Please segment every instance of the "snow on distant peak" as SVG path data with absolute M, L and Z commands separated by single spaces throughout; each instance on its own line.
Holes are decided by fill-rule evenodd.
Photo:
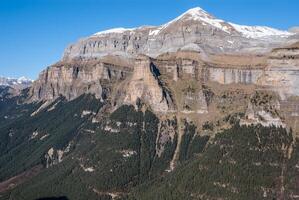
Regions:
M 19 84 L 28 83 L 30 83 L 34 81 L 30 79 L 23 76 L 19 78 L 18 77 L 17 81 Z
M 264 26 L 250 26 L 240 25 L 232 23 L 228 23 L 232 26 L 239 32 L 244 36 L 248 38 L 261 38 L 269 36 L 276 36 L 287 37 L 292 35 L 294 34 L 287 31 L 284 31 L 268 27 Z
M 25 77 L 15 78 L 8 78 L 0 76 L 0 86 L 6 86 L 21 85 L 29 85 L 34 81 Z
M 132 31 L 136 29 L 134 28 L 125 28 L 119 27 L 121 28 L 115 28 L 99 32 L 95 33 L 94 36 L 105 35 L 105 34 L 118 33 L 120 34 L 125 32 L 128 31 Z

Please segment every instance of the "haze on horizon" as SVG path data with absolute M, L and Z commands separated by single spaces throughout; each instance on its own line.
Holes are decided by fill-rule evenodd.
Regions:
M 280 1 L 266 0 L 186 0 L 182 1 L 176 0 L 125 0 L 46 0 L 42 1 L 32 0 L 2 0 L 0 3 L 0 23 L 1 27 L 0 38 L 1 45 L 0 64 L 0 76 L 18 77 L 25 76 L 33 79 L 37 78 L 39 72 L 48 66 L 58 61 L 62 56 L 64 49 L 70 44 L 75 42 L 81 38 L 88 36 L 102 30 L 118 27 L 136 27 L 144 25 L 159 25 L 167 22 L 178 16 L 187 10 L 194 7 L 200 7 L 218 18 L 239 24 L 248 25 L 262 25 L 285 30 L 291 27 L 298 25 L 299 13 L 298 14 L 299 2 L 295 0 Z

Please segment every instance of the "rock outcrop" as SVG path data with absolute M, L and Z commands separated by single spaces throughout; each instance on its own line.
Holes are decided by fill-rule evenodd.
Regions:
M 171 95 L 159 78 L 160 74 L 158 69 L 151 61 L 151 59 L 145 56 L 139 56 L 136 60 L 132 76 L 129 80 L 127 88 L 125 90 L 126 92 L 124 102 L 125 103 L 136 105 L 139 99 L 141 100 L 149 105 L 156 112 L 162 112 L 173 111 L 175 106 L 171 97 Z
M 236 83 L 245 84 L 256 84 L 258 80 L 263 74 L 264 70 L 260 69 L 243 69 L 225 68 L 210 68 L 209 71 L 209 80 L 221 83 L 222 84 L 238 84 Z
M 266 94 L 262 92 L 256 92 L 251 98 L 248 104 L 248 107 L 246 112 L 245 119 L 242 119 L 240 122 L 241 125 L 256 125 L 261 124 L 262 126 L 269 127 L 273 126 L 278 127 L 286 127 L 286 124 L 284 123 L 279 115 L 280 108 L 280 104 L 278 100 L 274 97 L 268 94 Z

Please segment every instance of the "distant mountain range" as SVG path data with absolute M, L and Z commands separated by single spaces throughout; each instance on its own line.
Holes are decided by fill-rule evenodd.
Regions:
M 33 82 L 34 81 L 30 79 L 25 77 L 16 78 L 12 78 L 0 76 L 0 86 L 4 86 L 17 87 L 25 88 L 30 86 Z

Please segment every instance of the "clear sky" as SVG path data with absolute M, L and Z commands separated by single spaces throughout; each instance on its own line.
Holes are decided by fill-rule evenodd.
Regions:
M 168 21 L 176 17 L 191 8 L 199 6 L 215 16 L 224 20 L 246 25 L 263 25 L 270 26 L 281 29 L 287 29 L 290 27 L 299 25 L 299 0 L 0 0 L 0 75 L 13 77 L 26 76 L 35 79 L 41 70 L 54 63 L 60 59 L 66 46 L 76 41 L 81 38 L 102 30 L 115 27 L 124 27 L 129 28 L 144 25 L 159 25 Z

